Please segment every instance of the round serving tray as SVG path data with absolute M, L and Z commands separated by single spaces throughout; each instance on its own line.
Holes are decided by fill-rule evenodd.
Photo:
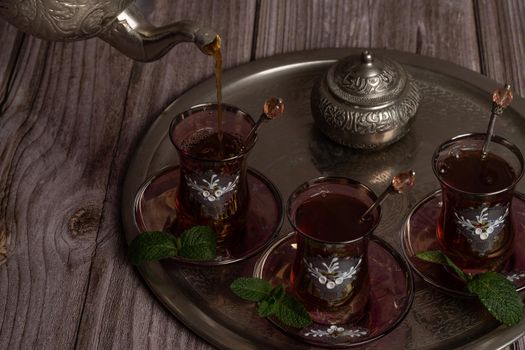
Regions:
M 367 184 L 377 193 L 386 187 L 391 177 L 402 170 L 413 169 L 417 174 L 417 184 L 409 195 L 389 197 L 382 207 L 383 218 L 375 233 L 400 251 L 399 232 L 406 215 L 417 202 L 439 185 L 431 170 L 431 157 L 435 147 L 450 137 L 467 132 L 485 132 L 490 110 L 490 93 L 498 84 L 477 73 L 447 62 L 417 55 L 387 50 L 373 50 L 400 62 L 416 80 L 422 100 L 410 132 L 396 144 L 377 152 L 358 152 L 335 144 L 323 136 L 313 125 L 310 109 L 310 90 L 313 84 L 336 59 L 358 52 L 362 49 L 327 49 L 300 52 L 259 60 L 225 72 L 223 79 L 224 102 L 237 106 L 255 116 L 259 114 L 265 99 L 270 96 L 281 96 L 286 104 L 285 117 L 264 125 L 248 163 L 270 179 L 280 190 L 285 200 L 297 185 L 320 175 L 348 176 Z M 269 322 L 256 316 L 256 307 L 233 296 L 228 287 L 237 276 L 250 276 L 258 255 L 246 261 L 228 266 L 210 267 L 183 266 L 172 261 L 149 263 L 138 269 L 157 298 L 180 320 L 210 343 L 225 349 L 311 349 L 310 345 L 298 341 L 283 334 Z M 449 297 L 416 278 L 416 292 L 413 306 L 405 320 L 392 332 L 380 340 L 366 345 L 366 349 L 449 349 L 462 347 L 468 349 L 497 349 L 509 344 L 525 332 L 525 320 L 515 327 L 501 327 L 477 304 L 471 301 Z M 168 137 L 169 124 L 174 116 L 194 105 L 215 100 L 214 80 L 208 80 L 189 91 L 171 104 L 156 120 L 145 135 L 132 158 L 124 183 L 122 210 L 125 237 L 128 242 L 138 234 L 133 222 L 133 200 L 142 183 L 158 170 L 179 163 Z M 497 124 L 496 131 L 525 151 L 525 102 L 520 98 L 516 98 Z M 290 223 L 284 222 L 282 232 L 290 232 Z M 524 192 L 525 184 L 522 180 L 517 189 Z

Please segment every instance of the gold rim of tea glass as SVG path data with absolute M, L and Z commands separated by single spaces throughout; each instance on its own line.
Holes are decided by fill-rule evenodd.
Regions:
M 492 192 L 471 192 L 463 190 L 451 185 L 442 179 L 442 176 L 436 166 L 440 151 L 441 152 L 452 144 L 458 141 L 468 139 L 478 140 L 482 142 L 484 141 L 486 134 L 484 133 L 468 133 L 455 136 L 439 145 L 434 152 L 432 159 L 432 168 L 435 175 L 441 184 L 458 192 L 466 195 L 475 196 L 491 196 L 503 193 L 513 188 L 522 178 L 524 171 L 524 159 L 522 154 L 518 147 L 508 140 L 503 137 L 494 134 L 490 142 L 497 143 L 505 147 L 515 155 L 520 164 L 520 168 L 514 181 L 508 186 L 500 190 Z
M 209 111 L 217 111 L 218 103 L 205 103 L 193 106 L 183 112 L 176 115 L 171 121 L 169 129 L 169 138 L 171 142 L 177 150 L 186 157 L 197 161 L 213 163 L 229 162 L 241 159 L 247 155 L 256 143 L 257 139 L 257 134 L 255 133 L 251 138 L 251 142 L 245 147 L 243 147 L 240 153 L 232 157 L 217 160 L 199 157 L 193 155 L 178 147 L 176 142 L 173 138 L 173 132 L 179 122 L 197 113 Z M 222 110 L 228 112 L 239 113 L 249 121 L 251 125 L 250 131 L 256 123 L 249 113 L 247 113 L 235 106 L 223 103 L 221 103 Z
M 379 224 L 381 220 L 381 206 L 378 206 L 375 210 L 379 213 L 376 221 L 372 226 L 369 231 L 357 238 L 346 241 L 330 241 L 319 239 L 305 233 L 298 228 L 292 216 L 292 203 L 297 196 L 312 186 L 324 184 L 330 185 L 331 184 L 349 185 L 364 191 L 371 199 L 373 204 L 377 199 L 377 195 L 367 186 L 356 180 L 350 178 L 344 177 L 326 176 L 328 177 L 320 177 L 309 180 L 301 184 L 292 192 L 287 201 L 286 208 L 286 215 L 295 232 L 299 233 L 307 238 L 320 243 L 327 244 L 347 244 L 354 243 L 369 237 L 372 234 Z

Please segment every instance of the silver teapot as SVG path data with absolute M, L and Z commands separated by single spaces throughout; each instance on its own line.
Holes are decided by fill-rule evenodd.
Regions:
M 213 43 L 217 34 L 209 28 L 203 27 L 191 21 L 182 21 L 161 27 L 156 27 L 149 23 L 132 0 L 0 0 L 0 16 L 21 30 L 46 40 L 63 41 L 70 41 L 86 39 L 97 36 L 110 44 L 124 54 L 138 61 L 152 61 L 161 57 L 179 42 L 194 42 L 203 53 L 210 54 L 209 45 Z

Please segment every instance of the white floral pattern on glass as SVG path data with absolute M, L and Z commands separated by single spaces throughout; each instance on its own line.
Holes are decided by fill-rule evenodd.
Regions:
M 207 200 L 211 202 L 217 201 L 224 195 L 235 190 L 237 185 L 239 181 L 239 175 L 236 176 L 234 180 L 229 182 L 226 186 L 220 186 L 219 183 L 220 180 L 216 174 L 212 174 L 210 180 L 208 181 L 205 179 L 201 179 L 202 184 L 199 185 L 196 181 L 186 177 L 187 182 L 189 187 L 195 190 Z
M 334 337 L 334 338 L 343 336 L 346 337 L 355 338 L 367 335 L 368 331 L 363 328 L 358 328 L 346 329 L 343 327 L 335 325 L 331 325 L 329 328 L 323 329 L 310 329 L 303 334 L 306 336 L 310 336 L 315 338 L 318 337 L 320 338 L 325 337 Z
M 521 280 L 521 279 L 525 278 L 525 272 L 515 272 L 507 275 L 506 278 L 511 282 L 513 282 Z
M 312 278 L 317 280 L 320 284 L 325 286 L 329 290 L 333 289 L 337 286 L 342 284 L 345 280 L 354 279 L 358 271 L 362 261 L 362 258 L 360 257 L 355 265 L 351 266 L 347 271 L 340 271 L 339 257 L 333 257 L 328 265 L 323 262 L 321 268 L 315 266 L 309 261 L 305 257 L 304 262 L 308 269 L 309 274 Z
M 509 212 L 509 208 L 506 208 L 505 212 L 500 216 L 494 220 L 490 220 L 488 216 L 489 207 L 483 207 L 479 215 L 476 215 L 476 219 L 474 220 L 467 219 L 463 216 L 461 216 L 456 213 L 455 214 L 457 222 L 464 228 L 482 240 L 487 240 L 492 233 L 494 233 L 495 229 L 504 223 L 507 216 Z

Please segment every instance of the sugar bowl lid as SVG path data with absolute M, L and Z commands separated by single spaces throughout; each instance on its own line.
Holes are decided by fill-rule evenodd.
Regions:
M 380 58 L 373 57 L 371 52 L 363 51 L 359 58 L 354 55 L 343 59 L 331 67 L 326 78 L 329 89 L 335 96 L 347 103 L 364 106 L 375 106 L 383 104 L 396 99 L 405 87 L 407 80 L 407 72 L 396 62 L 384 57 Z
M 353 148 L 366 149 L 379 149 L 398 140 L 408 132 L 412 119 L 416 112 L 419 104 L 420 98 L 416 83 L 401 65 L 388 57 L 372 55 L 370 51 L 365 51 L 358 55 L 351 55 L 340 60 L 331 66 L 323 78 L 313 87 L 311 100 L 313 116 L 317 125 L 323 133 L 336 142 Z

